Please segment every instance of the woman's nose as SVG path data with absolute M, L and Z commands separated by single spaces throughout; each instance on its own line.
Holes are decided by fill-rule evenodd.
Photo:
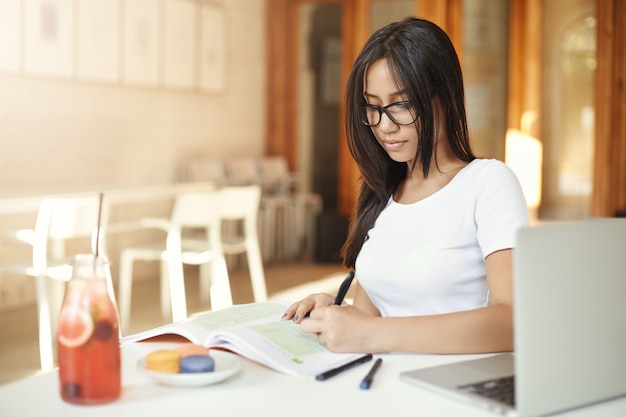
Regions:
M 378 127 L 384 132 L 391 132 L 395 131 L 399 129 L 399 125 L 394 122 L 385 112 L 382 112 L 380 121 Z

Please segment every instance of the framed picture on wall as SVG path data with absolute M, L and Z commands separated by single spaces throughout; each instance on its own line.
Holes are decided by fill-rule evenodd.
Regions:
M 73 74 L 73 65 L 74 49 L 73 45 L 74 11 L 74 0 L 23 0 L 24 20 L 24 71 L 28 74 L 67 78 L 71 78 Z
M 195 73 L 196 41 L 195 31 L 196 27 L 195 10 L 195 1 L 187 0 L 165 0 L 165 6 L 164 61 L 163 65 L 164 75 L 164 86 L 172 88 L 193 89 L 195 82 Z
M 145 86 L 157 86 L 159 82 L 159 23 L 161 16 L 160 2 L 152 0 L 123 0 L 123 21 L 121 26 L 123 31 L 122 78 L 123 83 Z
M 225 21 L 224 12 L 221 6 L 208 3 L 202 3 L 200 7 L 200 55 L 199 53 L 200 74 L 199 81 L 201 90 L 208 92 L 221 92 L 225 87 Z
M 119 27 L 119 0 L 82 0 L 77 3 L 77 72 L 78 78 L 90 80 L 114 82 L 118 80 L 118 69 L 119 55 L 118 51 Z

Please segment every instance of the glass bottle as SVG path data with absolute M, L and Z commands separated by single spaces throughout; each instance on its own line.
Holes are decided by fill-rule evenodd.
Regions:
M 119 318 L 110 283 L 110 267 L 106 257 L 84 254 L 75 256 L 72 268 L 72 278 L 67 282 L 65 294 L 58 321 L 57 332 L 57 346 L 61 397 L 64 401 L 76 404 L 97 404 L 113 401 L 121 395 L 121 366 Z

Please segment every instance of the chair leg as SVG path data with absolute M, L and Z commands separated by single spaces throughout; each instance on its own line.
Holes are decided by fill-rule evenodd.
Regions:
M 161 279 L 162 309 L 168 304 L 164 302 L 163 295 L 168 293 L 171 301 L 171 307 L 172 321 L 177 322 L 187 318 L 186 298 L 182 257 L 181 253 L 182 251 L 180 233 L 176 230 L 169 230 L 167 237 L 166 250 L 163 256 L 161 264 L 161 276 L 167 273 L 168 279 L 166 280 Z M 169 287 L 165 287 L 165 282 L 169 282 Z
M 39 343 L 41 370 L 45 372 L 53 369 L 54 365 L 53 340 L 50 318 L 50 309 L 46 285 L 46 277 L 42 276 L 35 277 L 38 310 L 39 336 Z
M 254 298 L 255 302 L 267 301 L 267 292 L 263 266 L 258 240 L 259 239 L 248 239 L 246 243 L 246 251 L 252 286 Z
M 132 278 L 134 258 L 128 252 L 122 252 L 120 256 L 119 290 L 119 310 L 121 327 L 124 334 L 128 331 L 130 320 L 130 314 L 132 290 Z
M 297 238 L 297 229 L 294 224 L 295 223 L 294 216 L 294 211 L 291 202 L 284 205 L 282 216 L 282 235 L 280 239 L 282 243 L 283 257 L 287 260 L 294 260 L 300 255 L 300 244 Z
M 172 296 L 170 292 L 170 286 L 169 263 L 165 260 L 161 260 L 160 265 L 160 293 L 161 313 L 163 319 L 167 320 L 171 317 L 172 311 L 171 304 Z
M 165 303 L 165 307 L 171 308 L 172 321 L 177 322 L 187 318 L 187 311 L 186 298 L 183 267 L 182 262 L 179 256 L 173 256 L 173 259 L 168 257 L 168 258 L 162 265 L 161 271 L 166 273 L 168 277 L 167 281 L 169 285 L 166 290 L 163 286 L 163 279 L 162 282 L 162 298 L 164 293 L 168 294 L 170 298 L 170 304 Z M 164 306 L 162 303 L 162 309 Z
M 262 221 L 260 222 L 261 226 L 260 237 L 263 243 L 262 248 L 262 259 L 271 262 L 275 260 L 275 209 L 272 203 L 266 199 L 263 207 L 260 211 L 261 215 L 259 216 Z
M 66 281 L 54 279 L 47 277 L 47 284 L 49 284 L 49 297 L 50 326 L 52 346 L 53 357 L 56 356 L 56 334 L 58 326 L 58 320 L 63 301 L 65 290 Z
M 209 263 L 199 264 L 199 277 L 200 299 L 202 302 L 206 302 L 210 300 L 211 273 L 212 265 L 214 261 L 212 259 Z
M 227 307 L 232 306 L 233 302 L 226 262 L 224 257 L 216 255 L 211 262 L 211 284 L 210 288 L 211 308 L 212 310 L 216 310 Z
M 298 247 L 299 254 L 308 260 L 312 259 L 315 246 L 316 218 L 321 212 L 323 207 L 322 200 L 320 196 L 316 194 L 296 194 L 293 203 L 295 232 L 293 234 L 295 240 L 294 245 Z

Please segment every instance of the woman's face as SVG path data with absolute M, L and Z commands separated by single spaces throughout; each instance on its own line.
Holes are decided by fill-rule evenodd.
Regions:
M 379 125 L 370 127 L 378 142 L 387 153 L 391 159 L 397 162 L 407 162 L 411 165 L 416 154 L 418 142 L 418 137 L 414 122 L 408 125 L 400 125 L 393 122 L 386 114 L 382 112 Z M 366 103 L 383 107 L 398 102 L 407 102 L 408 98 L 394 80 L 386 59 L 381 59 L 369 66 L 364 78 L 364 96 Z

